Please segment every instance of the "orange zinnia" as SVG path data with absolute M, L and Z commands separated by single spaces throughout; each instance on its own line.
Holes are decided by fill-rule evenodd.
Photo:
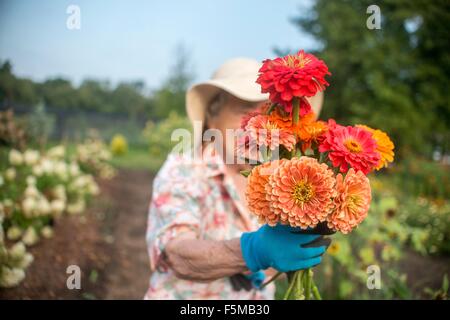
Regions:
M 292 130 L 292 117 L 287 113 L 285 111 L 278 107 L 276 107 L 271 113 L 269 116 L 269 119 L 278 125 L 280 128 Z
M 270 206 L 266 196 L 266 192 L 265 188 L 270 176 L 273 171 L 281 162 L 286 161 L 283 159 L 264 163 L 264 164 L 254 167 L 248 177 L 248 183 L 246 189 L 246 196 L 247 204 L 251 212 L 257 216 L 260 223 L 267 223 L 272 226 L 275 226 L 279 220 L 279 216 L 274 213 L 270 208 Z
M 332 198 L 335 192 L 334 188 L 335 180 L 333 173 L 326 164 L 320 163 L 315 159 L 308 157 L 300 157 L 282 162 L 270 177 L 266 185 L 267 199 L 270 203 L 271 210 L 279 216 L 282 223 L 288 223 L 292 226 L 304 229 L 315 226 L 320 222 L 324 221 L 331 210 L 333 206 Z
M 302 143 L 302 152 L 304 152 L 308 149 L 311 148 L 313 143 L 320 144 L 323 140 L 328 129 L 328 127 L 326 123 L 322 121 L 315 121 L 316 115 L 312 112 L 300 117 L 299 122 L 294 128 L 292 124 L 292 117 L 288 114 L 278 108 L 276 108 L 269 116 L 270 120 L 276 123 L 281 128 L 289 129 L 296 133 L 298 137 Z
M 327 124 L 323 121 L 317 121 L 313 120 L 315 115 L 313 113 L 312 116 L 308 118 L 303 121 L 301 120 L 299 125 L 297 129 L 299 137 L 302 142 L 302 152 L 305 152 L 306 150 L 311 148 L 313 143 L 319 144 L 323 141 L 325 137 L 325 133 L 327 132 L 328 128 Z
M 334 200 L 335 210 L 331 213 L 327 219 L 329 228 L 347 234 L 364 220 L 368 212 L 371 200 L 371 190 L 369 180 L 362 171 L 356 171 L 351 167 L 345 177 L 345 179 L 340 173 L 336 178 L 336 185 L 337 195 Z
M 367 126 L 363 125 L 357 125 L 357 127 L 363 128 L 372 133 L 372 137 L 376 142 L 377 146 L 376 150 L 379 153 L 381 157 L 375 170 L 379 170 L 384 167 L 387 167 L 389 163 L 393 162 L 394 158 L 394 144 L 386 133 L 382 131 L 377 129 L 373 129 Z

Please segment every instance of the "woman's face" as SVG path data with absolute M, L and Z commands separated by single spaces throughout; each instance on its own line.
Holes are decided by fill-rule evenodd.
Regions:
M 213 117 L 208 119 L 208 127 L 211 129 L 216 129 L 220 131 L 222 135 L 225 148 L 225 152 L 224 155 L 230 155 L 232 152 L 234 155 L 235 143 L 234 139 L 230 139 L 231 136 L 227 137 L 227 129 L 236 130 L 240 128 L 241 122 L 242 117 L 248 113 L 257 110 L 265 102 L 255 103 L 251 103 L 244 101 L 232 96 L 228 96 L 227 100 L 221 108 L 219 113 Z

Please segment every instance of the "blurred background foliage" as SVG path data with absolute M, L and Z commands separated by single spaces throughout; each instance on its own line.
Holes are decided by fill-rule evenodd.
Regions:
M 450 73 L 450 2 L 443 0 L 428 1 L 386 0 L 378 4 L 381 10 L 381 29 L 372 30 L 366 29 L 367 8 L 373 2 L 366 0 L 314 0 L 311 10 L 300 10 L 291 17 L 292 23 L 313 36 L 320 44 L 313 53 L 326 61 L 332 74 L 321 118 L 326 119 L 331 117 L 344 124 L 364 123 L 387 132 L 396 145 L 396 160 L 391 167 L 370 177 L 373 189 L 373 203 L 367 221 L 350 236 L 336 236 L 324 262 L 316 271 L 325 298 L 445 298 L 448 288 L 447 276 L 450 272 L 450 177 L 449 173 Z M 142 81 L 124 82 L 114 86 L 107 81 L 87 79 L 78 86 L 61 77 L 38 82 L 15 76 L 11 62 L 3 61 L 0 65 L 0 109 L 14 109 L 18 123 L 24 123 L 25 130 L 7 125 L 0 126 L 0 144 L 11 143 L 19 150 L 25 150 L 24 141 L 38 149 L 49 145 L 63 143 L 70 152 L 91 135 L 94 127 L 98 139 L 108 140 L 113 156 L 111 163 L 119 168 L 145 169 L 156 172 L 173 146 L 170 133 L 176 128 L 190 128 L 185 113 L 185 92 L 194 79 L 187 50 L 180 48 L 168 78 L 156 90 L 149 90 Z M 380 265 L 383 282 L 381 290 L 366 290 L 367 265 Z M 277 54 L 285 54 L 302 48 L 292 48 L 288 50 L 275 49 Z M 285 284 L 281 279 L 277 288 L 282 289 Z
M 327 63 L 332 74 L 326 96 L 323 118 L 332 117 L 341 122 L 352 124 L 362 122 L 388 132 L 396 143 L 397 159 L 420 155 L 431 158 L 432 154 L 446 155 L 449 151 L 450 96 L 448 90 L 450 86 L 450 57 L 449 53 L 450 3 L 444 0 L 430 1 L 388 0 L 379 3 L 381 11 L 381 29 L 370 30 L 364 27 L 369 14 L 363 14 L 374 1 L 364 0 L 344 0 L 336 1 L 316 0 L 311 11 L 300 14 L 293 22 L 320 41 L 321 47 L 316 53 Z

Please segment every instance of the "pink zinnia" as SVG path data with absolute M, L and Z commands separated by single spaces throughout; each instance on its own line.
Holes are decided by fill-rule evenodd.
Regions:
M 242 117 L 240 125 L 241 129 L 245 130 L 245 128 L 250 120 L 252 118 L 258 115 L 263 114 L 258 110 L 254 111 L 249 112 Z
M 380 159 L 380 154 L 376 151 L 377 146 L 376 142 L 373 138 L 371 133 L 362 128 L 348 126 L 346 127 L 334 124 L 330 126 L 325 138 L 319 147 L 319 152 L 329 152 L 328 157 L 331 161 L 334 167 L 339 167 L 341 172 L 347 172 L 350 167 L 361 171 L 365 174 L 367 174 L 376 167 Z
M 296 141 L 295 137 L 292 131 L 282 127 L 268 115 L 262 115 L 262 114 L 253 117 L 249 120 L 245 128 L 249 138 L 250 145 L 255 142 L 257 146 L 265 146 L 273 150 L 279 146 L 279 145 L 283 145 L 287 150 L 291 151 L 295 145 Z

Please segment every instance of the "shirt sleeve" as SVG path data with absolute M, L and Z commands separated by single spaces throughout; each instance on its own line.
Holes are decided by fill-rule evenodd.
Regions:
M 160 179 L 154 183 L 153 194 L 149 210 L 147 234 L 146 238 L 150 261 L 151 270 L 168 271 L 161 262 L 166 245 L 173 239 L 183 232 L 189 231 L 193 231 L 199 235 L 200 231 L 200 218 L 201 210 L 199 204 L 201 200 L 192 189 L 195 184 L 191 182 L 163 180 Z

